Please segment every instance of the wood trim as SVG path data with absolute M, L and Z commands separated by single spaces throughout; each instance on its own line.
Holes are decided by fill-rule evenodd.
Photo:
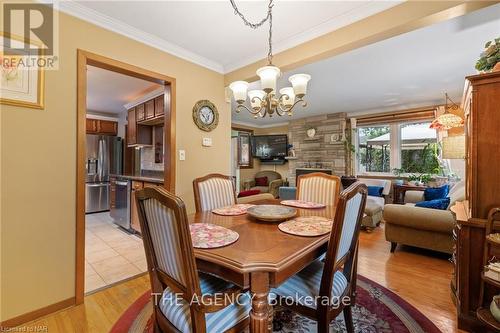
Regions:
M 398 122 L 407 122 L 419 120 L 431 120 L 435 119 L 438 106 L 432 106 L 424 108 L 419 108 L 406 110 L 402 112 L 392 112 L 374 115 L 367 115 L 356 118 L 357 126 L 361 126 L 379 124 L 384 124 Z
M 213 173 L 202 177 L 197 178 L 193 180 L 193 186 L 194 196 L 195 202 L 196 212 L 202 212 L 202 210 L 200 198 L 199 188 L 198 184 L 212 178 L 220 178 L 230 180 L 232 185 L 233 189 L 234 202 L 236 203 L 237 201 L 234 178 L 231 176 L 222 175 L 222 174 Z
M 7 328 L 12 328 L 39 318 L 52 313 L 75 305 L 75 297 L 71 297 L 62 301 L 49 305 L 27 313 L 20 315 L 4 321 L 0 323 L 0 330 Z
M 83 50 L 77 49 L 77 154 L 76 215 L 76 250 L 75 305 L 82 304 L 84 300 L 84 272 L 85 264 L 84 260 L 85 246 L 85 177 L 86 111 L 87 77 L 86 69 L 89 65 L 160 84 L 165 86 L 165 91 L 170 90 L 170 99 L 165 101 L 164 105 L 165 109 L 165 125 L 164 129 L 169 131 L 169 135 L 165 135 L 165 152 L 167 156 L 164 163 L 164 186 L 169 192 L 175 193 L 175 167 L 176 161 L 175 157 L 176 139 L 175 123 L 176 99 L 176 82 L 175 78 L 132 65 Z

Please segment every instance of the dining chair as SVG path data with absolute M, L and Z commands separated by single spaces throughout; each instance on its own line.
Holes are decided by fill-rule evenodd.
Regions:
M 198 272 L 195 258 L 185 206 L 182 200 L 160 187 L 142 189 L 136 193 L 136 199 L 150 279 L 153 298 L 154 332 L 212 332 L 216 333 L 244 329 L 249 322 L 248 315 L 251 308 L 251 302 L 249 294 L 242 291 L 230 283 L 210 275 Z
M 340 193 L 340 187 L 341 181 L 340 177 L 323 173 L 316 172 L 298 176 L 298 181 L 297 194 L 297 199 L 307 201 L 319 203 L 327 205 L 335 205 Z
M 220 174 L 210 174 L 193 180 L 193 186 L 196 210 L 197 212 L 210 211 L 217 208 L 233 205 L 236 203 L 236 195 L 233 177 Z
M 316 260 L 273 290 L 274 294 L 281 298 L 288 307 L 293 299 L 292 309 L 317 321 L 319 333 L 328 333 L 330 322 L 343 312 L 348 333 L 354 332 L 351 306 L 355 304 L 357 268 L 358 237 L 367 196 L 367 187 L 358 181 L 340 194 L 336 212 L 326 254 L 325 260 Z M 343 300 L 350 300 L 344 304 Z M 324 301 L 329 299 L 329 303 Z

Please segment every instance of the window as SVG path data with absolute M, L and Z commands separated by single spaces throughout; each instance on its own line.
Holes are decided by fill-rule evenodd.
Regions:
M 357 132 L 357 173 L 390 173 L 395 169 L 400 169 L 402 173 L 427 173 L 434 174 L 440 172 L 439 146 L 437 142 L 437 134 L 435 130 L 429 128 L 431 122 L 422 122 L 414 123 L 403 122 L 383 125 L 363 126 L 358 127 Z

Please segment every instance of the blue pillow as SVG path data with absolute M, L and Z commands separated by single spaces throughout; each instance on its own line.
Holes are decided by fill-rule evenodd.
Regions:
M 368 190 L 368 195 L 372 196 L 381 197 L 382 197 L 382 193 L 384 189 L 383 187 L 377 186 L 367 186 Z
M 429 208 L 435 209 L 446 210 L 450 203 L 450 198 L 446 198 L 442 199 L 437 199 L 426 201 L 422 201 L 415 204 L 416 207 L 420 207 Z
M 443 185 L 443 186 L 435 188 L 431 188 L 429 187 L 424 190 L 424 195 L 425 201 L 429 201 L 439 199 L 443 199 L 447 197 L 449 192 L 449 185 Z

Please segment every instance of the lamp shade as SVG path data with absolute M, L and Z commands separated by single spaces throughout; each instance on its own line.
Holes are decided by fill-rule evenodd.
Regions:
M 295 95 L 294 91 L 292 87 L 287 87 L 280 89 L 280 94 L 283 96 L 281 100 L 284 106 L 291 106 L 294 104 L 295 100 Z
M 442 159 L 465 159 L 465 135 L 459 135 L 455 136 L 444 137 L 442 140 Z
M 248 82 L 244 81 L 235 81 L 230 84 L 229 87 L 232 90 L 234 98 L 237 102 L 244 102 L 246 99 L 247 95 L 247 91 L 249 84 Z
M 295 93 L 298 97 L 303 97 L 307 92 L 307 85 L 309 81 L 311 78 L 311 76 L 307 74 L 296 74 L 289 77 L 289 80 L 293 87 L 293 89 Z
M 278 78 L 280 74 L 280 70 L 278 67 L 272 66 L 266 66 L 259 68 L 256 72 L 256 74 L 260 77 L 262 90 L 266 91 L 267 92 L 274 91 L 276 90 L 276 86 L 277 78 Z
M 255 109 L 259 109 L 261 107 L 261 103 L 264 98 L 266 95 L 266 93 L 264 91 L 260 90 L 252 90 L 248 91 L 248 96 L 250 101 L 251 107 Z

